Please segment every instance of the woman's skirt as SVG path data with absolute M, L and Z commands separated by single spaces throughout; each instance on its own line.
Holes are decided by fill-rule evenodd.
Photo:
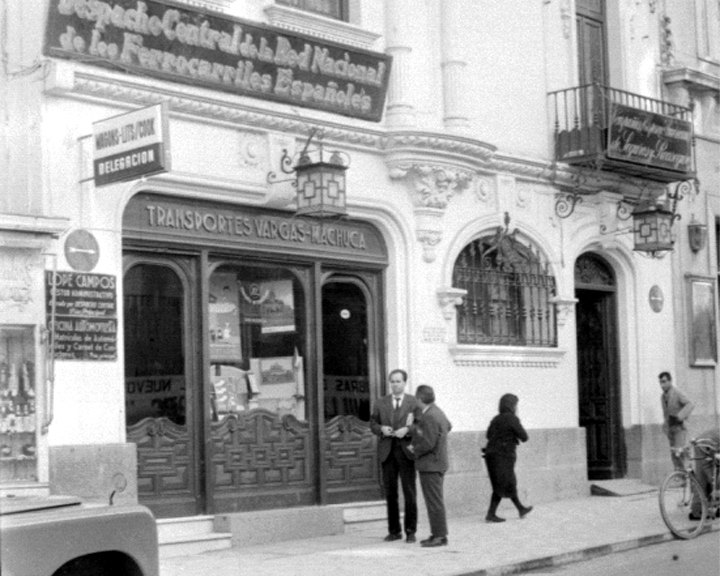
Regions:
M 492 487 L 494 493 L 503 498 L 513 498 L 517 493 L 517 481 L 514 468 L 516 457 L 511 455 L 493 454 L 485 454 L 485 460 Z

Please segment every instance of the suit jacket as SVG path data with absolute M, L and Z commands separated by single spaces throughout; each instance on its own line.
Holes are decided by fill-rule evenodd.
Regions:
M 664 424 L 663 428 L 667 434 L 669 426 L 679 426 L 684 428 L 684 422 L 693 410 L 694 405 L 683 392 L 674 386 L 672 386 L 665 395 L 664 391 L 661 396 L 661 401 L 664 417 Z
M 420 472 L 446 472 L 449 467 L 449 462 L 447 444 L 448 435 L 451 429 L 451 424 L 442 410 L 433 403 L 423 412 L 418 421 L 412 428 L 412 444 L 416 462 L 416 469 Z
M 384 436 L 381 431 L 381 426 L 390 426 L 394 431 L 408 425 L 409 415 L 413 415 L 410 424 L 414 421 L 419 413 L 419 408 L 414 396 L 404 393 L 399 410 L 395 411 L 392 393 L 378 399 L 370 417 L 371 431 L 379 437 L 378 446 L 379 461 L 384 463 L 392 452 L 393 438 Z M 411 434 L 409 433 L 402 439 L 394 439 L 399 442 L 406 456 L 412 460 L 413 456 L 408 448 Z

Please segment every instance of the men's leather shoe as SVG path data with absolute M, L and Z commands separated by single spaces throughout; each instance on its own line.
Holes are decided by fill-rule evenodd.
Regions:
M 520 518 L 523 518 L 533 510 L 533 506 L 528 506 L 530 507 L 524 507 L 519 511 Z
M 423 547 L 435 547 L 447 545 L 448 541 L 447 537 L 434 537 L 420 544 Z
M 406 542 L 409 543 L 415 543 L 416 541 L 416 537 L 414 533 L 408 533 L 407 535 Z
M 420 544 L 423 545 L 430 541 L 434 539 L 434 536 L 431 535 L 431 536 L 425 539 L 420 541 Z
M 398 540 L 402 539 L 402 534 L 388 534 L 384 539 L 384 541 L 389 542 Z
M 485 522 L 489 523 L 500 523 L 505 521 L 505 519 L 497 516 L 495 515 L 491 515 L 493 516 L 486 516 Z

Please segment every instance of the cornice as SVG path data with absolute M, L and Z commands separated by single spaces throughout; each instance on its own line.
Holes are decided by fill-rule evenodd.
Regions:
M 717 95 L 720 95 L 720 76 L 687 67 L 683 67 L 663 71 L 662 76 L 664 84 L 670 85 L 679 83 L 688 87 L 691 91 L 699 93 L 708 92 L 713 92 Z
M 555 186 L 565 191 L 572 189 L 581 194 L 593 194 L 603 190 L 618 191 L 630 198 L 639 194 L 642 181 L 590 169 L 578 170 L 567 165 L 498 153 L 494 145 L 458 135 L 425 131 L 388 131 L 384 127 L 348 118 L 339 118 L 322 112 L 303 110 L 302 116 L 264 107 L 245 97 L 118 72 L 80 63 L 49 59 L 45 81 L 45 94 L 97 102 L 127 109 L 167 102 L 172 113 L 206 123 L 230 126 L 254 132 L 272 131 L 306 139 L 311 125 L 322 125 L 324 141 L 383 156 L 393 177 L 402 177 L 409 172 L 443 172 L 460 184 L 473 180 L 480 174 L 487 175 L 502 173 Z

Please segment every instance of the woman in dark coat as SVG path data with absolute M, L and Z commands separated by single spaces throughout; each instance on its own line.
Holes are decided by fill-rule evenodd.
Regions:
M 499 404 L 499 414 L 493 418 L 487 431 L 488 444 L 483 450 L 488 471 L 493 490 L 489 509 L 486 516 L 486 522 L 504 522 L 505 520 L 496 515 L 496 510 L 503 497 L 510 498 L 517 508 L 521 519 L 532 510 L 532 506 L 526 507 L 521 504 L 517 494 L 517 482 L 514 469 L 516 458 L 516 446 L 521 442 L 528 441 L 528 435 L 516 414 L 519 398 L 513 394 L 506 394 L 501 397 Z

